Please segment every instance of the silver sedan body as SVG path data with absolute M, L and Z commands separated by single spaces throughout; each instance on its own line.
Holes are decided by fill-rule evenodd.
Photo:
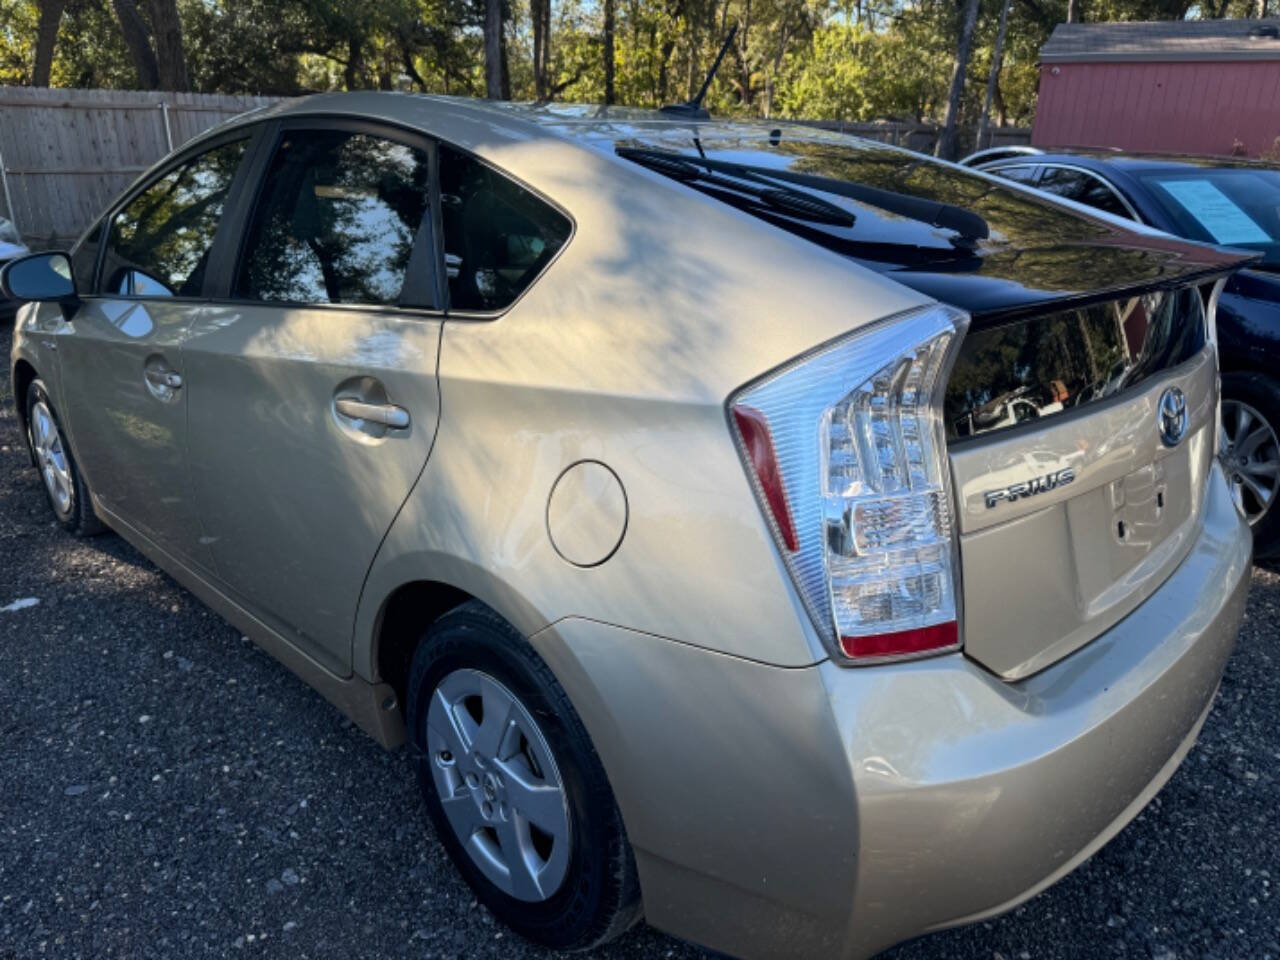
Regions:
M 964 414 L 966 437 L 939 446 L 953 630 L 931 656 L 858 656 L 831 621 L 832 592 L 802 566 L 811 516 L 801 488 L 788 488 L 799 539 L 793 552 L 732 402 L 747 395 L 771 418 L 771 383 L 854 338 L 871 345 L 894 318 L 941 324 L 951 363 L 977 305 L 940 306 L 941 290 L 868 265 L 718 199 L 617 150 L 689 143 L 690 123 L 641 112 L 502 107 L 441 98 L 358 94 L 312 98 L 240 119 L 183 152 L 326 122 L 448 144 L 518 185 L 571 224 L 562 246 L 510 304 L 498 310 L 264 302 L 203 290 L 148 298 L 135 286 L 83 289 L 75 312 L 44 302 L 20 312 L 12 350 L 15 390 L 43 381 L 101 518 L 389 747 L 402 743 L 408 652 L 430 619 L 467 598 L 484 604 L 524 637 L 568 695 L 608 776 L 635 857 L 646 921 L 673 934 L 743 957 L 865 957 L 911 936 L 1007 911 L 1080 864 L 1141 810 L 1191 749 L 1232 649 L 1249 579 L 1250 541 L 1214 457 L 1216 374 L 1212 338 L 1189 347 L 1184 359 L 1058 417 L 1067 388 L 1036 400 L 1036 424 L 986 408 Z M 1227 267 L 1181 246 L 1071 214 L 1094 242 L 1089 263 L 1161 256 L 1165 289 L 1184 271 L 1190 284 Z M 1003 204 L 1055 209 L 1006 184 L 900 153 L 875 156 L 1001 194 Z M 777 132 L 753 125 L 703 124 L 693 135 L 703 143 L 767 143 Z M 784 137 L 814 152 L 871 150 L 843 137 L 788 128 Z M 227 215 L 206 270 L 230 273 L 234 259 Z M 1182 398 L 1175 443 L 1160 440 L 1165 394 Z M 253 189 L 235 181 L 226 208 L 250 210 Z M 1121 327 L 1156 301 L 1127 293 Z M 268 154 L 250 139 L 246 163 L 262 177 Z M 782 473 L 791 454 L 772 419 Z M 465 273 L 469 253 L 440 262 Z M 139 182 L 164 177 L 168 160 Z M 314 186 L 321 201 L 341 186 Z

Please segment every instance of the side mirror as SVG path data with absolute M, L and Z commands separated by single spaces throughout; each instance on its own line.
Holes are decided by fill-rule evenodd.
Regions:
M 44 301 L 73 303 L 78 299 L 69 258 L 65 253 L 51 252 L 34 254 L 13 260 L 0 271 L 0 293 L 9 298 L 21 301 Z

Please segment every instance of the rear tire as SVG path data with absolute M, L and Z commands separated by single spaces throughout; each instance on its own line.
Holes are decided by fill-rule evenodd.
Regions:
M 445 615 L 432 626 L 415 651 L 407 691 L 408 737 L 416 748 L 419 783 L 436 833 L 477 898 L 514 931 L 537 944 L 560 950 L 585 950 L 622 934 L 641 918 L 641 906 L 635 862 L 612 791 L 585 728 L 553 674 L 520 634 L 485 606 L 472 601 Z
M 1260 559 L 1273 559 L 1280 556 L 1280 509 L 1274 501 L 1280 496 L 1280 411 L 1280 383 L 1260 374 L 1233 372 L 1222 374 L 1223 435 L 1224 447 L 1221 457 L 1224 470 L 1238 505 L 1249 520 L 1253 531 L 1255 556 Z M 1264 505 L 1261 498 L 1269 492 L 1269 498 Z
M 60 526 L 76 536 L 90 536 L 102 533 L 107 529 L 94 513 L 90 493 L 81 475 L 45 385 L 40 379 L 35 379 L 28 385 L 26 401 L 27 442 L 51 508 Z

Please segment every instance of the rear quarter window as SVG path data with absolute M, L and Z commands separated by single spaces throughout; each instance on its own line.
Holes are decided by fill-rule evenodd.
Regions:
M 534 194 L 474 158 L 442 145 L 440 149 L 440 192 L 450 309 L 464 311 L 491 312 L 507 308 L 533 283 L 568 240 L 573 228 L 568 218 Z

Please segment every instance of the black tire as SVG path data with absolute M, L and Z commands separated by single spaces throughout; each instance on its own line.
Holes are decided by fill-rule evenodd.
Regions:
M 1246 404 L 1266 420 L 1274 433 L 1280 437 L 1280 383 L 1261 374 L 1240 372 L 1222 373 L 1222 397 L 1224 401 L 1234 401 Z M 1280 508 L 1273 503 L 1253 525 L 1254 554 L 1257 559 L 1275 559 L 1280 556 Z
M 625 932 L 640 919 L 642 911 L 634 857 L 615 800 L 600 761 L 577 714 L 549 668 L 516 630 L 484 605 L 471 601 L 445 615 L 430 628 L 414 654 L 407 691 L 407 717 L 410 741 L 415 750 L 418 779 L 435 832 L 479 900 L 499 919 L 528 940 L 558 950 L 582 950 L 597 946 Z M 530 903 L 507 894 L 485 876 L 463 847 L 446 816 L 433 779 L 427 733 L 427 715 L 433 694 L 444 679 L 459 669 L 478 670 L 500 681 L 538 723 L 558 767 L 568 801 L 571 840 L 568 872 L 556 891 L 546 900 Z
M 28 448 L 37 469 L 41 470 L 36 454 L 33 414 L 38 403 L 42 404 L 49 412 L 71 479 L 68 503 L 64 505 L 57 502 L 42 473 L 41 484 L 55 517 L 62 528 L 76 536 L 91 536 L 103 533 L 107 529 L 94 512 L 90 494 L 77 465 L 54 406 L 42 381 L 35 378 L 28 386 L 25 404 Z

